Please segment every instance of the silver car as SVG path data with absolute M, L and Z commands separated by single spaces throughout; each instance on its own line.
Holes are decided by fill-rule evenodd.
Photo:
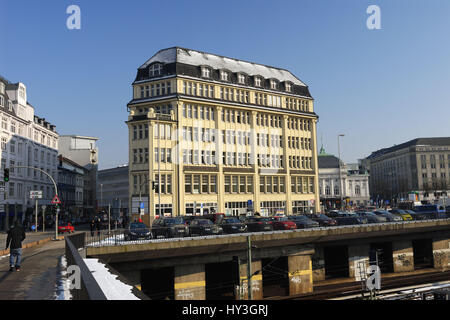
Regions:
M 400 222 L 404 220 L 399 216 L 384 210 L 377 210 L 372 213 L 380 217 L 385 217 L 387 222 Z

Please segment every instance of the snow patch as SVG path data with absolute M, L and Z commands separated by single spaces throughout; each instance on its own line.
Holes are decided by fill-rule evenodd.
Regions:
M 87 266 L 90 271 L 108 300 L 141 300 L 132 293 L 133 287 L 124 283 L 117 279 L 118 276 L 111 274 L 104 264 L 97 259 L 83 259 Z

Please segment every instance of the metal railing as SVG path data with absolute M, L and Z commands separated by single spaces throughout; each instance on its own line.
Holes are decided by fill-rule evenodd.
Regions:
M 241 231 L 231 230 L 225 227 L 221 232 L 215 233 L 208 230 L 204 232 L 193 232 L 188 225 L 184 226 L 143 228 L 139 229 L 117 229 L 109 231 L 107 230 L 98 230 L 91 232 L 86 232 L 85 237 L 85 242 L 86 246 L 96 247 L 135 244 L 154 243 L 170 241 L 186 241 L 196 239 L 204 239 L 216 237 L 225 237 L 238 236 L 246 234 L 276 234 L 290 232 L 309 232 L 348 228 L 361 228 L 377 226 L 416 224 L 434 222 L 438 219 L 431 219 L 427 220 L 419 220 L 392 222 L 370 223 L 346 225 L 322 226 L 310 228 L 287 230 L 255 231 L 249 231 L 248 228 Z M 219 224 L 211 226 L 224 226 Z M 237 228 L 242 224 L 236 224 Z M 450 220 L 449 218 L 440 220 Z M 233 224 L 228 225 L 233 227 Z

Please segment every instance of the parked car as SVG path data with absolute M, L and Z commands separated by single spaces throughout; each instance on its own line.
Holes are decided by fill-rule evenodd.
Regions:
M 239 218 L 233 217 L 224 217 L 218 224 L 223 230 L 224 233 L 231 234 L 238 233 L 242 233 L 247 231 L 247 226 L 238 219 Z
M 189 234 L 190 236 L 201 235 L 199 236 L 208 235 L 219 235 L 223 234 L 223 231 L 222 227 L 218 226 L 208 219 L 195 219 L 190 222 L 189 227 Z
M 156 238 L 160 237 L 169 238 L 184 237 L 188 235 L 189 231 L 188 226 L 185 225 L 185 222 L 182 217 L 159 217 L 153 221 L 153 224 L 151 229 L 153 237 Z
M 288 218 L 296 224 L 297 228 L 298 229 L 313 228 L 321 226 L 319 224 L 319 223 L 311 219 L 304 215 L 298 215 L 294 216 L 289 216 Z
M 347 212 L 345 211 L 340 211 L 334 210 L 327 213 L 327 216 L 332 218 L 343 217 L 354 216 L 354 213 Z
M 224 213 L 213 213 L 211 214 L 207 214 L 202 216 L 202 218 L 205 218 L 211 220 L 214 224 L 220 223 L 221 220 L 225 217 Z
M 183 220 L 185 225 L 189 226 L 193 220 L 197 219 L 202 218 L 202 216 L 186 215 L 181 217 Z
M 426 220 L 431 218 L 426 214 L 420 212 L 416 212 L 412 210 L 402 209 L 403 210 L 407 213 L 410 214 L 414 221 L 415 220 Z
M 129 241 L 143 239 L 147 240 L 153 238 L 152 233 L 148 227 L 143 223 L 141 222 L 132 222 L 124 231 L 124 239 L 125 241 Z
M 340 225 L 356 225 L 367 224 L 368 222 L 367 218 L 359 216 L 355 214 L 356 215 L 351 216 L 347 216 L 335 218 L 339 226 Z
M 379 215 L 377 215 L 371 212 L 357 212 L 357 215 L 367 218 L 369 224 L 370 223 L 382 223 L 387 222 L 387 218 Z
M 400 217 L 401 216 L 395 215 L 385 210 L 382 210 L 380 209 L 372 212 L 378 216 L 380 216 L 385 217 L 387 222 L 399 222 L 404 220 Z
M 271 223 L 269 218 L 265 217 L 249 216 L 251 217 L 247 217 L 246 221 L 244 222 L 247 226 L 248 231 L 253 232 L 273 231 L 273 227 Z
M 58 233 L 73 233 L 75 230 L 74 226 L 69 222 L 63 222 L 58 224 Z
M 272 223 L 273 229 L 274 230 L 293 230 L 297 229 L 297 227 L 296 223 L 292 221 L 287 217 L 278 216 L 274 216 L 269 218 L 271 225 Z
M 324 214 L 316 214 L 312 216 L 312 220 L 313 220 L 319 223 L 319 226 L 323 226 L 324 227 L 329 226 L 333 226 L 337 225 L 337 221 L 335 219 L 331 218 Z
M 401 209 L 392 209 L 387 211 L 391 212 L 390 213 L 398 215 L 398 216 L 402 217 L 403 221 L 411 221 L 413 220 L 412 216 L 408 213 Z

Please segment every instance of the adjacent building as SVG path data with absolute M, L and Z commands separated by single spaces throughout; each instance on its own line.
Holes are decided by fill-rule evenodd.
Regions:
M 83 204 L 84 182 L 84 176 L 90 172 L 82 166 L 69 159 L 59 155 L 58 158 L 58 194 L 61 201 L 61 215 L 66 215 L 72 217 L 79 217 L 83 215 Z
M 6 183 L 1 180 L 1 187 L 3 191 L 0 195 L 2 202 L 0 206 L 0 224 L 5 227 L 6 210 L 10 216 L 25 219 L 34 212 L 34 200 L 30 199 L 30 191 L 42 191 L 43 198 L 38 200 L 40 204 L 49 205 L 55 194 L 54 186 L 52 182 L 44 172 L 57 179 L 57 160 L 59 141 L 59 136 L 54 125 L 35 114 L 35 109 L 28 101 L 26 85 L 20 82 L 12 83 L 0 76 L 0 95 L 1 147 L 0 151 L 1 159 L 1 169 L 10 168 L 10 181 Z M 16 168 L 16 166 L 26 166 L 40 169 L 36 170 L 30 168 Z
M 97 194 L 98 203 L 100 208 L 106 211 L 110 207 L 111 216 L 115 218 L 126 215 L 128 214 L 129 194 L 129 165 L 124 165 L 114 168 L 106 169 L 98 171 Z
M 319 185 L 320 201 L 323 209 L 339 209 L 342 207 L 354 207 L 367 206 L 370 202 L 369 179 L 369 174 L 358 164 L 346 164 L 337 157 L 326 153 L 323 147 L 322 147 L 318 156 L 319 172 Z
M 77 135 L 60 135 L 59 153 L 62 157 L 68 159 L 81 166 L 86 170 L 83 177 L 83 216 L 91 216 L 97 214 L 97 184 L 98 162 L 98 149 L 97 144 L 98 138 L 94 137 L 81 136 Z
M 262 214 L 311 212 L 319 209 L 317 153 L 316 144 L 316 125 L 318 117 L 314 110 L 314 102 L 307 85 L 287 70 L 183 48 L 174 47 L 159 51 L 139 68 L 133 86 L 133 98 L 128 104 L 129 117 L 127 123 L 129 130 L 129 172 L 130 190 L 129 203 L 132 213 L 137 213 L 143 201 L 146 214 L 177 215 L 221 212 L 232 215 L 255 211 Z
M 450 137 L 438 137 L 436 138 L 418 138 L 389 148 L 385 148 L 374 152 L 366 159 L 370 161 L 370 183 L 372 199 L 379 202 L 386 200 L 395 204 L 403 200 L 405 201 L 409 199 L 419 202 L 433 203 L 443 197 L 448 197 L 450 186 Z

